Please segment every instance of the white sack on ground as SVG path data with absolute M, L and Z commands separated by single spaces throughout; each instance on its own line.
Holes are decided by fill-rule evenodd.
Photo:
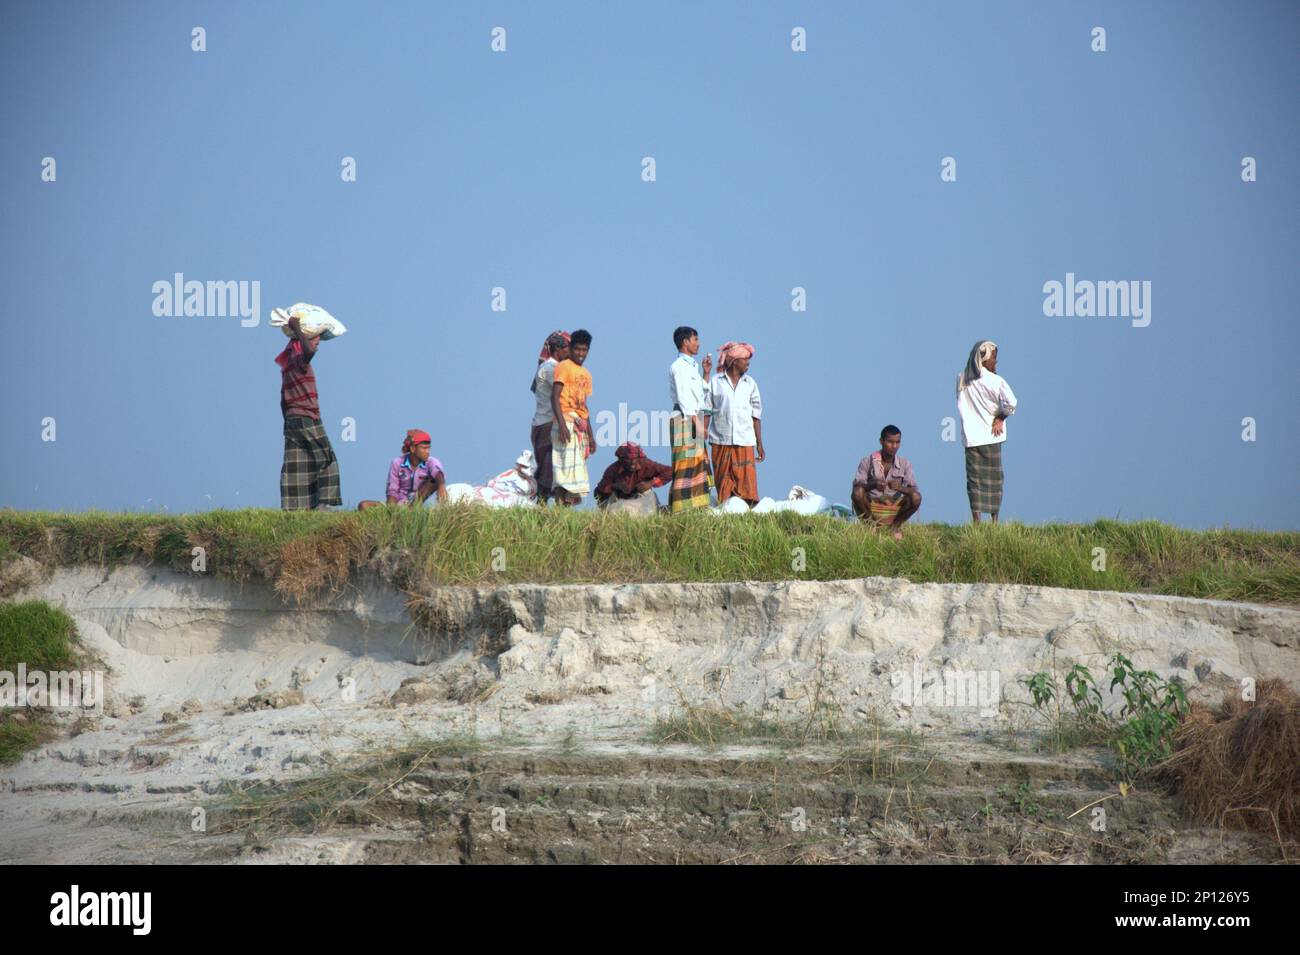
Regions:
M 449 484 L 446 488 L 449 502 L 468 500 L 497 507 L 531 506 L 535 504 L 537 485 L 534 475 L 536 469 L 532 451 L 526 449 L 517 459 L 514 466 L 490 479 L 483 485 L 476 486 L 465 483 Z

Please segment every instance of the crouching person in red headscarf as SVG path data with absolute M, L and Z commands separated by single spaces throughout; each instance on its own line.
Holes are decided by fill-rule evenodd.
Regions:
M 637 444 L 628 442 L 615 450 L 616 461 L 606 469 L 594 492 L 598 506 L 610 511 L 622 511 L 653 514 L 659 509 L 659 503 L 654 489 L 670 483 L 672 479 L 672 467 L 650 460 Z
M 441 462 L 430 455 L 431 439 L 428 433 L 417 429 L 409 430 L 402 446 L 402 453 L 391 462 L 387 483 L 386 503 L 403 505 L 420 506 L 432 495 L 436 493 L 440 502 L 447 499 L 445 476 Z M 358 510 L 364 510 L 382 505 L 379 501 L 367 500 L 358 504 Z

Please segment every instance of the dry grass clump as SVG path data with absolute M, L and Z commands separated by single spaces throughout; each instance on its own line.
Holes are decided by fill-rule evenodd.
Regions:
M 1163 765 L 1174 777 L 1189 814 L 1198 822 L 1265 833 L 1276 837 L 1285 852 L 1300 839 L 1300 695 L 1280 679 L 1259 681 L 1254 702 L 1243 701 L 1232 694 L 1217 709 L 1195 706 L 1175 738 L 1175 754 Z
M 300 603 L 327 585 L 334 594 L 345 590 L 354 568 L 364 563 L 372 554 L 374 545 L 362 526 L 355 522 L 341 522 L 327 530 L 304 537 L 290 538 L 281 545 L 274 573 L 274 588 L 281 598 Z

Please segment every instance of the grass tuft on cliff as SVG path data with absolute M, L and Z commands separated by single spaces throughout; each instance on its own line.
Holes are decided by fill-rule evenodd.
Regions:
M 373 567 L 399 587 L 410 589 L 451 584 L 488 586 L 504 583 L 666 582 L 903 577 L 915 582 L 999 582 L 1095 590 L 1130 591 L 1261 602 L 1300 604 L 1300 533 L 1227 530 L 1190 531 L 1155 522 L 1100 521 L 1084 525 L 909 525 L 902 543 L 856 522 L 791 514 L 720 516 L 705 512 L 647 517 L 548 508 L 503 510 L 466 504 L 424 509 L 378 508 L 363 512 L 286 512 L 265 509 L 221 510 L 185 515 L 93 512 L 65 513 L 0 510 L 0 550 L 25 555 L 48 565 L 154 563 L 193 573 L 201 556 L 203 572 L 240 580 L 259 577 L 272 581 L 285 598 L 301 599 L 323 589 L 340 589 L 360 567 Z
M 40 601 L 0 602 L 0 671 L 8 674 L 10 680 L 15 680 L 21 663 L 29 670 L 57 671 L 74 669 L 79 663 L 75 622 L 63 611 Z M 0 766 L 13 762 L 25 751 L 53 735 L 42 711 L 6 707 L 0 710 Z

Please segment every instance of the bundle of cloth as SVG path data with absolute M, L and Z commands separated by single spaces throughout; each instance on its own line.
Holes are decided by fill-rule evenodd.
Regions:
M 513 467 L 491 478 L 484 485 L 473 485 L 466 483 L 449 484 L 446 489 L 449 502 L 466 501 L 485 504 L 495 507 L 535 506 L 538 488 L 536 477 L 536 462 L 531 450 L 524 450 L 517 459 Z
M 787 511 L 808 515 L 833 511 L 833 505 L 823 496 L 795 484 L 789 492 L 787 499 L 780 501 L 765 496 L 751 509 L 743 499 L 735 496 L 729 498 L 722 506 L 711 509 L 716 513 L 734 514 L 739 513 L 771 513 Z
M 300 327 L 308 337 L 320 336 L 322 340 L 329 340 L 343 335 L 347 330 L 344 325 L 323 308 L 306 303 L 297 303 L 286 309 L 275 308 L 271 311 L 270 324 L 274 327 L 279 327 L 287 337 L 292 337 L 293 333 L 288 326 L 290 318 L 298 317 Z

